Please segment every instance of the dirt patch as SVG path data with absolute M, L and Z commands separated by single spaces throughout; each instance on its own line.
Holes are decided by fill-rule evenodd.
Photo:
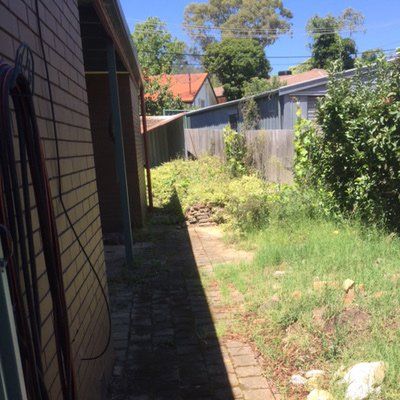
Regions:
M 362 310 L 357 307 L 352 307 L 346 309 L 336 316 L 327 321 L 325 325 L 324 331 L 329 334 L 334 334 L 337 327 L 346 329 L 354 333 L 358 333 L 366 331 L 369 329 L 371 321 L 370 315 L 366 312 Z

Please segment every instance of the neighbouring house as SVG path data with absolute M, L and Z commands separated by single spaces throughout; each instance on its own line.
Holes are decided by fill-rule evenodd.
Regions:
M 180 97 L 185 104 L 189 107 L 196 108 L 201 108 L 213 105 L 218 103 L 216 96 L 209 77 L 209 73 L 188 73 L 186 74 L 166 74 L 150 77 L 150 79 L 156 79 L 163 85 L 168 85 L 170 90 L 175 97 Z
M 260 118 L 258 126 L 258 129 L 293 129 L 297 118 L 296 113 L 300 107 L 302 118 L 314 119 L 316 110 L 318 98 L 325 95 L 328 77 L 324 70 L 313 70 L 304 73 L 293 75 L 286 75 L 279 78 L 287 84 L 277 89 L 269 91 L 253 96 L 258 105 Z M 240 111 L 241 103 L 246 100 L 244 98 L 216 105 L 211 106 L 198 110 L 194 110 L 187 113 L 187 127 L 194 129 L 223 129 L 224 126 L 229 125 L 235 129 L 239 126 L 242 121 L 242 116 Z M 355 70 L 349 70 L 342 73 L 348 76 L 353 74 Z
M 101 293 L 107 294 L 107 288 L 103 241 L 103 232 L 126 232 L 126 227 L 140 226 L 146 213 L 143 137 L 140 132 L 138 99 L 143 82 L 135 51 L 118 0 L 12 0 L 0 2 L 0 58 L 9 64 L 14 65 L 17 48 L 23 42 L 30 47 L 34 56 L 34 104 L 50 182 L 61 254 L 62 280 L 64 285 L 72 352 L 72 359 L 78 399 L 91 400 L 104 399 L 113 364 L 113 347 L 108 335 L 110 327 L 105 299 Z M 37 221 L 36 205 L 31 207 L 31 214 L 35 229 L 33 236 L 38 269 L 39 305 L 41 320 L 41 353 L 44 384 L 51 400 L 62 399 L 62 392 L 53 317 L 53 304 L 48 277 L 44 264 L 43 245 Z M 14 400 L 8 390 L 16 391 L 22 368 L 9 380 L 10 371 L 14 371 L 9 355 L 18 358 L 18 351 L 6 355 L 2 348 L 0 361 L 1 377 L 0 387 L 3 394 Z M 61 197 L 65 205 L 63 209 L 56 186 L 60 175 L 62 184 Z M 58 131 L 59 159 L 57 157 L 54 125 Z M 50 98 L 51 91 L 55 114 L 53 126 Z M 2 330 L 2 340 L 10 333 Z M 16 344 L 15 337 L 10 334 L 10 341 Z M 47 63 L 49 74 L 47 78 L 45 67 Z M 134 222 L 126 221 L 127 214 Z M 36 370 L 36 364 L 29 367 Z M 2 314 L 2 322 L 7 317 Z
M 185 123 L 185 113 L 178 114 L 165 116 L 146 116 L 147 128 L 148 151 L 150 167 L 152 168 L 179 157 L 184 157 L 185 153 L 184 125 Z M 143 132 L 143 123 L 142 125 L 142 134 Z
M 290 70 L 286 71 L 280 71 L 277 77 L 282 85 L 283 86 L 287 86 L 301 83 L 310 81 L 316 79 L 325 77 L 329 76 L 327 70 L 315 68 L 301 73 L 293 74 Z
M 217 101 L 220 105 L 220 103 L 224 103 L 228 100 L 227 99 L 224 93 L 224 89 L 223 86 L 218 86 L 220 87 L 215 87 L 214 90 L 215 94 L 217 98 Z

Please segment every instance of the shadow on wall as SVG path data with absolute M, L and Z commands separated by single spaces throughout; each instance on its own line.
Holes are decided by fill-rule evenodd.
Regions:
M 127 267 L 120 267 L 127 275 L 118 281 L 115 269 L 110 280 L 110 288 L 113 311 L 115 346 L 118 357 L 123 357 L 117 363 L 122 371 L 114 380 L 109 398 L 116 399 L 137 398 L 174 400 L 187 399 L 219 399 L 230 400 L 234 399 L 209 306 L 201 281 L 187 228 L 165 223 L 173 214 L 166 215 L 164 210 L 158 210 L 149 229 L 149 237 L 137 244 L 136 265 L 133 270 L 126 271 Z M 171 212 L 180 209 L 178 197 L 174 195 L 167 209 Z M 128 310 L 130 317 L 128 325 L 121 324 L 120 316 L 126 314 Z M 127 336 L 128 340 L 120 340 L 123 333 Z M 179 220 L 183 220 L 183 215 L 175 215 Z

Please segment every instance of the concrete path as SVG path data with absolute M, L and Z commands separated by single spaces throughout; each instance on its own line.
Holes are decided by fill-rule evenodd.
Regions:
M 215 285 L 202 285 L 200 276 L 205 275 L 212 279 L 214 265 L 226 262 L 236 262 L 250 257 L 248 253 L 234 250 L 223 243 L 220 231 L 214 227 L 194 227 L 178 229 L 174 227 L 163 226 L 152 229 L 150 242 L 137 243 L 136 249 L 138 264 L 133 270 L 123 266 L 123 247 L 113 246 L 106 248 L 107 266 L 109 276 L 111 303 L 113 311 L 113 339 L 116 356 L 113 380 L 108 398 L 115 400 L 193 400 L 220 399 L 269 400 L 278 398 L 263 373 L 260 361 L 250 345 L 243 341 L 217 336 L 216 328 L 220 322 L 229 327 L 229 319 L 240 306 L 228 308 L 222 303 L 219 288 Z

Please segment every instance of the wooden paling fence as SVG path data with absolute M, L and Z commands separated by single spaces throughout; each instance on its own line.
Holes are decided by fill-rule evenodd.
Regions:
M 270 182 L 285 183 L 293 183 L 294 138 L 294 134 L 293 130 L 251 130 L 246 133 L 246 143 L 251 162 L 255 169 L 260 172 L 264 179 Z M 206 155 L 213 155 L 224 159 L 224 150 L 223 131 L 216 129 L 185 129 L 185 148 L 187 156 L 192 156 L 196 158 Z

